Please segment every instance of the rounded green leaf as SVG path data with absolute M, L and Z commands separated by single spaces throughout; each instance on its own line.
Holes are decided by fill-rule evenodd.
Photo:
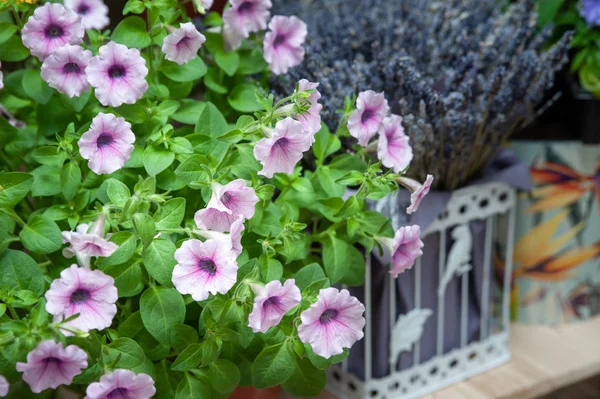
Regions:
M 235 87 L 229 95 L 227 99 L 230 106 L 236 110 L 242 112 L 250 113 L 262 110 L 264 108 L 259 103 L 256 98 L 255 91 L 256 93 L 257 88 L 255 85 L 249 84 L 240 84 Z
M 4 42 L 0 44 L 0 60 L 10 62 L 16 62 L 21 61 L 27 58 L 30 54 L 28 49 L 24 47 L 19 36 L 14 35 Z
M 230 393 L 237 387 L 240 381 L 240 372 L 237 366 L 233 362 L 223 359 L 218 359 L 209 365 L 209 372 L 211 384 L 216 391 L 223 394 Z
M 159 282 L 162 286 L 173 286 L 171 281 L 173 269 L 176 263 L 174 256 L 176 245 L 167 239 L 159 238 L 154 240 L 143 250 L 143 262 L 149 274 Z
M 27 173 L 15 172 L 0 174 L 0 207 L 5 208 L 11 208 L 23 199 L 27 194 L 31 188 L 33 183 L 33 176 Z
M 40 295 L 44 292 L 44 280 L 42 272 L 37 263 L 28 255 L 20 251 L 6 249 L 0 257 L 0 286 L 15 291 L 24 290 L 28 290 Z
M 25 71 L 22 82 L 24 91 L 30 97 L 37 102 L 41 104 L 46 104 L 49 100 L 53 93 L 53 89 L 49 87 L 47 83 L 40 78 L 40 72 L 35 70 L 29 69 Z
M 111 38 L 116 42 L 128 46 L 126 47 L 141 48 L 149 46 L 152 42 L 151 38 L 146 29 L 146 22 L 141 18 L 137 16 L 130 16 L 121 21 L 112 34 Z
M 172 370 L 177 371 L 188 371 L 194 368 L 200 364 L 202 360 L 202 344 L 196 344 L 198 343 L 190 345 L 182 351 L 178 356 L 172 366 Z
M 252 381 L 255 388 L 262 389 L 274 386 L 281 384 L 291 377 L 295 370 L 295 356 L 287 343 L 282 343 L 265 348 L 257 357 L 252 367 Z
M 167 168 L 174 162 L 175 154 L 161 146 L 152 145 L 147 147 L 144 151 L 143 158 L 143 163 L 146 170 L 150 176 L 154 176 L 165 170 Z
M 186 201 L 185 198 L 174 198 L 161 205 L 153 217 L 156 224 L 156 230 L 179 228 L 184 217 L 186 205 Z
M 210 392 L 208 388 L 204 382 L 193 376 L 187 373 L 186 373 L 184 377 L 180 382 L 177 387 L 175 399 L 210 399 Z
M 182 65 L 179 65 L 170 61 L 164 61 L 161 71 L 165 76 L 174 81 L 179 82 L 187 82 L 199 79 L 206 74 L 207 68 L 204 62 L 198 57 L 197 57 Z
M 19 234 L 21 241 L 26 248 L 31 251 L 36 253 L 47 254 L 59 250 L 62 244 L 62 235 L 60 230 L 54 221 L 44 215 L 34 215 L 23 228 Z
M 307 397 L 318 396 L 320 392 L 325 389 L 326 381 L 326 372 L 315 367 L 307 357 L 302 359 L 296 359 L 295 370 L 291 377 L 282 384 L 283 389 L 294 396 Z
M 140 308 L 143 324 L 151 335 L 161 343 L 170 344 L 171 340 L 170 333 L 171 329 L 176 325 L 183 323 L 185 316 L 185 306 L 183 298 L 174 288 L 150 287 L 142 295 L 140 301 Z
M 77 192 L 81 184 L 81 180 L 82 176 L 80 168 L 76 162 L 69 162 L 62 167 L 60 178 L 62 191 L 65 199 L 69 200 L 73 199 Z
M 104 364 L 111 364 L 117 360 L 115 368 L 120 368 L 131 369 L 143 365 L 146 360 L 146 357 L 143 350 L 136 342 L 129 338 L 118 338 L 110 344 L 105 346 L 103 350 Z

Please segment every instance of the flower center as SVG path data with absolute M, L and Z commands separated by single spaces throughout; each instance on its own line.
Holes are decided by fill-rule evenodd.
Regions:
M 364 123 L 368 122 L 374 115 L 375 114 L 373 110 L 367 109 L 362 113 L 361 120 L 361 122 Z
M 88 290 L 84 289 L 78 289 L 71 294 L 70 302 L 74 304 L 77 304 L 82 303 L 86 301 L 90 298 L 90 294 Z
M 283 44 L 286 40 L 286 36 L 282 34 L 278 34 L 275 38 L 273 42 L 273 47 L 277 48 L 278 47 Z
M 320 319 L 320 323 L 324 325 L 327 324 L 335 319 L 338 315 L 338 310 L 334 309 L 327 309 L 321 314 Z
M 215 274 L 217 269 L 216 265 L 213 260 L 208 258 L 203 258 L 205 259 L 201 259 L 198 263 L 198 267 L 202 270 L 206 272 L 211 275 Z
M 48 358 L 44 358 L 43 361 L 46 365 L 51 364 L 55 364 L 53 365 L 59 364 L 62 362 L 61 359 L 54 357 L 46 357 Z
M 68 62 L 70 63 L 66 63 L 63 67 L 63 72 L 68 74 L 69 73 L 79 73 L 81 72 L 80 68 L 78 64 L 73 62 Z
M 62 27 L 54 24 L 50 24 L 52 25 L 47 26 L 44 31 L 46 37 L 51 38 L 55 38 L 62 37 L 64 33 Z
M 103 133 L 99 135 L 97 139 L 97 144 L 98 148 L 102 148 L 112 143 L 113 141 L 113 139 L 111 135 L 107 133 Z
M 253 11 L 254 5 L 251 1 L 247 1 L 240 4 L 240 5 L 238 8 L 238 12 L 241 13 L 245 13 Z
M 112 65 L 108 70 L 108 74 L 110 78 L 120 78 L 125 76 L 126 72 L 125 68 L 121 65 Z
M 87 14 L 90 10 L 90 7 L 86 4 L 81 4 L 77 9 L 77 13 L 83 15 Z
M 233 198 L 233 197 L 229 192 L 225 192 L 221 197 L 221 201 L 225 206 L 229 208 L 230 203 Z
M 108 399 L 129 399 L 130 397 L 126 388 L 119 387 L 111 391 L 107 396 Z
M 285 137 L 283 137 L 279 139 L 273 144 L 273 147 L 281 150 L 285 148 L 288 144 L 289 143 L 289 139 Z
M 266 308 L 273 305 L 278 306 L 280 302 L 280 300 L 279 296 L 272 296 L 265 300 L 263 304 L 263 308 Z

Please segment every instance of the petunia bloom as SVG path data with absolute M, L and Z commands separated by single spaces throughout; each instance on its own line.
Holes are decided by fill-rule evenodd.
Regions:
M 327 288 L 320 291 L 317 301 L 301 314 L 301 323 L 298 329 L 298 336 L 302 342 L 310 344 L 314 353 L 327 359 L 335 355 L 343 353 L 343 348 L 349 348 L 364 336 L 363 329 L 365 325 L 364 313 L 365 307 L 345 289 L 341 290 L 334 288 Z
M 0 375 L 0 397 L 4 397 L 8 394 L 10 386 L 8 381 L 7 380 L 4 376 Z
M 425 182 L 422 184 L 415 180 L 404 176 L 398 178 L 398 182 L 407 189 L 411 191 L 411 203 L 406 212 L 409 214 L 416 212 L 422 200 L 429 192 L 433 182 L 434 178 L 432 175 L 427 175 Z
M 178 263 L 174 268 L 172 276 L 172 281 L 178 291 L 182 294 L 190 294 L 194 300 L 199 301 L 207 299 L 210 294 L 226 294 L 236 282 L 238 266 L 236 260 L 236 256 L 232 249 L 231 241 L 210 239 L 204 242 L 194 239 L 185 241 L 175 252 L 174 256 Z
M 130 49 L 123 45 L 111 42 L 99 48 L 99 55 L 92 57 L 86 70 L 86 74 L 89 82 L 95 89 L 95 95 L 102 105 L 107 106 L 117 107 L 123 104 L 133 104 L 142 97 L 148 88 L 148 84 L 145 79 L 148 73 L 145 60 L 137 49 Z
M 398 275 L 411 268 L 414 264 L 415 260 L 423 254 L 422 249 L 424 245 L 420 236 L 420 228 L 417 224 L 412 226 L 404 226 L 397 230 L 393 239 L 382 237 L 376 237 L 377 241 L 387 248 L 392 257 L 393 266 L 390 272 L 395 279 Z
M 92 56 L 91 51 L 85 50 L 80 46 L 64 45 L 56 50 L 45 59 L 41 67 L 41 77 L 53 88 L 71 98 L 75 96 L 80 96 L 82 92 L 87 91 L 90 86 L 86 77 L 85 70 Z
M 277 280 L 270 282 L 263 287 L 258 285 L 256 288 L 257 294 L 254 300 L 253 310 L 249 315 L 249 322 L 248 326 L 255 332 L 260 332 L 265 333 L 272 327 L 279 324 L 286 313 L 301 301 L 301 294 L 299 289 L 295 284 L 295 279 L 288 279 L 283 285 Z
M 307 112 L 302 114 L 296 115 L 295 118 L 302 123 L 306 131 L 313 136 L 313 143 L 314 141 L 314 136 L 321 128 L 321 118 L 320 113 L 324 105 L 317 103 L 321 97 L 321 93 L 317 90 L 319 83 L 310 82 L 305 79 L 301 79 L 298 84 L 298 89 L 300 93 L 309 90 L 313 90 L 309 94 L 308 98 L 304 100 L 310 104 Z
M 116 369 L 113 372 L 103 375 L 98 382 L 91 383 L 86 390 L 86 397 L 83 399 L 148 399 L 154 396 L 156 392 L 153 379 L 148 375 L 144 373 L 136 374 L 132 371 L 124 369 Z
M 366 147 L 371 138 L 378 132 L 384 119 L 387 115 L 389 111 L 388 103 L 383 93 L 377 93 L 371 90 L 359 93 L 357 100 L 357 109 L 349 115 L 347 126 L 351 135 L 358 139 L 359 145 Z
M 226 234 L 222 232 L 211 230 L 196 230 L 197 233 L 204 238 L 218 240 L 226 240 L 231 242 L 232 250 L 237 257 L 242 253 L 243 249 L 241 241 L 242 239 L 242 233 L 245 229 L 244 222 L 245 219 L 241 216 L 237 216 L 239 217 L 234 221 L 228 229 L 230 234 Z
M 1 70 L 0 71 L 0 89 L 3 89 L 4 87 L 3 78 L 3 74 Z M 0 63 L 0 69 L 1 67 L 1 61 Z
M 205 43 L 206 39 L 196 28 L 193 23 L 188 22 L 186 23 L 181 23 L 179 29 L 176 29 L 171 33 L 165 37 L 162 47 L 166 59 L 175 62 L 180 65 L 184 64 L 195 58 L 200 47 Z
M 309 150 L 312 144 L 313 136 L 305 130 L 303 124 L 289 117 L 278 122 L 268 138 L 264 138 L 258 141 L 254 148 L 254 156 L 263 165 L 263 169 L 257 173 L 272 179 L 274 173 L 284 173 L 289 174 L 293 173 L 295 165 L 299 162 L 302 157 L 304 152 Z
M 82 43 L 85 30 L 81 22 L 80 16 L 72 10 L 64 7 L 62 4 L 54 3 L 46 3 L 45 5 L 37 8 L 27 22 L 23 27 L 21 34 L 23 44 L 30 50 L 32 55 L 36 56 L 41 62 L 58 48 L 66 44 L 76 45 Z
M 81 16 L 81 22 L 86 29 L 94 29 L 101 30 L 108 26 L 110 21 L 108 14 L 109 10 L 102 0 L 63 0 L 66 7 L 71 9 Z
M 54 321 L 58 322 L 79 313 L 79 316 L 64 324 L 85 332 L 96 329 L 101 330 L 110 326 L 117 311 L 115 304 L 118 298 L 118 293 L 114 283 L 114 279 L 99 270 L 91 270 L 74 265 L 62 271 L 59 278 L 54 280 L 45 295 L 47 301 L 46 310 L 54 316 Z
M 264 58 L 269 65 L 272 72 L 277 75 L 287 73 L 289 69 L 300 64 L 304 58 L 305 51 L 302 45 L 306 39 L 307 31 L 307 26 L 303 21 L 294 16 L 289 17 L 285 16 L 274 16 L 269 23 L 269 27 L 270 31 L 265 35 L 263 46 L 264 46 Z
M 384 166 L 390 168 L 396 173 L 405 170 L 409 165 L 413 158 L 413 153 L 412 148 L 409 144 L 409 137 L 405 135 L 402 123 L 402 118 L 396 114 L 389 117 L 384 118 L 379 131 L 379 136 L 377 152 L 379 158 Z
M 271 0 L 231 0 L 230 3 L 232 5 L 223 12 L 224 31 L 228 31 L 230 35 L 234 36 L 240 39 L 237 43 L 241 42 L 241 39 L 248 37 L 250 33 L 266 29 L 268 20 L 270 16 L 270 9 L 272 6 Z M 232 49 L 239 47 L 239 44 L 232 46 Z
M 213 189 L 211 198 L 206 208 L 197 211 L 194 218 L 197 225 L 200 229 L 211 230 L 221 232 L 229 232 L 233 222 L 241 216 L 245 219 L 249 219 L 253 217 L 255 212 L 255 206 L 258 201 L 255 191 L 252 187 L 247 187 L 246 182 L 242 179 L 237 179 L 223 186 L 217 183 L 213 184 Z
M 68 243 L 71 245 L 63 250 L 63 255 L 68 258 L 76 256 L 81 266 L 89 268 L 89 264 L 91 257 L 107 257 L 112 255 L 118 247 L 118 245 L 105 239 L 104 234 L 105 215 L 101 214 L 92 227 L 87 224 L 81 224 L 77 226 L 75 231 L 62 231 L 63 243 Z
M 81 156 L 89 161 L 89 168 L 97 174 L 110 174 L 117 170 L 122 168 L 129 158 L 134 148 L 135 136 L 131 129 L 131 124 L 125 121 L 124 118 L 118 117 L 112 114 L 106 114 L 101 112 L 93 119 L 89 130 L 80 137 L 78 144 Z
M 26 363 L 20 362 L 16 363 L 16 370 L 23 373 L 23 380 L 28 383 L 33 393 L 39 393 L 50 388 L 54 389 L 63 384 L 70 385 L 74 377 L 81 374 L 81 370 L 87 368 L 88 364 L 86 352 L 74 345 L 70 345 L 65 348 L 62 343 L 57 343 L 51 340 L 46 340 L 39 343 L 32 351 L 28 353 Z
M 588 25 L 593 26 L 600 26 L 600 0 L 582 0 L 581 8 L 580 11 L 580 15 L 584 18 Z

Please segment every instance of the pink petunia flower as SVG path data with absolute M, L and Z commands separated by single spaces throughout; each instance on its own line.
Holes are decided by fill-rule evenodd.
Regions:
M 270 31 L 265 35 L 263 46 L 264 46 L 264 58 L 269 65 L 272 72 L 277 75 L 284 74 L 291 68 L 300 64 L 304 58 L 305 51 L 302 45 L 306 39 L 307 31 L 307 27 L 305 23 L 295 16 L 274 16 L 269 23 L 269 27 Z
M 94 29 L 101 30 L 108 26 L 110 22 L 108 14 L 109 10 L 102 0 L 63 0 L 66 7 L 71 9 L 81 16 L 81 22 L 86 29 Z
M 256 143 L 254 150 L 254 155 L 257 160 L 261 162 L 263 169 L 257 173 L 272 179 L 274 173 L 284 173 L 289 174 L 293 173 L 295 165 L 299 162 L 302 157 L 304 152 L 309 150 L 312 144 L 313 136 L 305 130 L 303 124 L 289 117 L 278 122 L 268 138 L 263 138 Z
M 223 12 L 224 31 L 227 31 L 229 36 L 236 37 L 232 44 L 231 49 L 237 49 L 243 38 L 248 38 L 250 33 L 266 29 L 268 20 L 270 16 L 270 9 L 272 6 L 271 0 L 231 0 L 230 3 L 232 5 Z
M 416 212 L 422 200 L 429 192 L 433 182 L 435 178 L 431 175 L 427 175 L 425 182 L 422 184 L 415 180 L 404 176 L 398 178 L 398 182 L 407 189 L 411 191 L 411 203 L 406 212 L 409 214 Z
M 397 230 L 393 239 L 384 237 L 377 237 L 377 241 L 387 248 L 392 256 L 393 268 L 389 271 L 395 279 L 398 275 L 411 268 L 414 264 L 416 259 L 423 254 L 422 249 L 424 245 L 420 236 L 420 228 L 417 224 L 412 226 L 404 226 Z
M 145 60 L 140 54 L 139 49 L 130 49 L 123 45 L 111 42 L 99 48 L 99 55 L 92 57 L 86 70 L 86 74 L 89 82 L 95 89 L 96 98 L 105 106 L 117 107 L 123 104 L 133 104 L 142 97 L 148 88 L 148 84 L 145 79 L 148 73 Z
M 227 51 L 236 50 L 241 46 L 242 42 L 245 38 L 240 32 L 229 26 L 223 26 L 222 34 L 224 42 L 224 47 Z
M 131 129 L 131 124 L 125 121 L 124 118 L 118 117 L 112 114 L 106 114 L 101 112 L 93 119 L 89 130 L 81 136 L 78 142 L 81 156 L 89 161 L 89 168 L 97 174 L 110 174 L 117 170 L 122 168 L 129 158 L 134 148 L 135 136 Z
M 90 86 L 86 77 L 85 70 L 92 56 L 91 51 L 85 50 L 80 46 L 64 45 L 56 50 L 44 60 L 41 69 L 41 77 L 52 87 L 71 98 L 75 96 L 80 96 L 82 92 L 87 91 Z
M 47 301 L 46 310 L 55 317 L 53 321 L 57 322 L 77 314 L 80 315 L 64 325 L 75 328 L 85 332 L 96 329 L 101 330 L 110 326 L 117 311 L 115 304 L 118 298 L 118 293 L 114 283 L 114 279 L 99 270 L 91 270 L 74 265 L 62 271 L 59 278 L 54 280 L 45 295 Z
M 81 374 L 81 370 L 87 368 L 88 364 L 86 352 L 75 345 L 70 345 L 65 348 L 62 343 L 57 343 L 51 340 L 46 340 L 39 343 L 32 351 L 27 354 L 27 363 L 19 362 L 16 363 L 16 370 L 23 373 L 23 380 L 28 383 L 33 393 L 39 393 L 49 388 L 54 389 L 63 384 L 70 385 L 74 377 Z
M 242 216 L 244 220 L 252 218 L 255 212 L 255 206 L 258 201 L 255 191 L 252 187 L 247 187 L 246 182 L 242 179 L 237 179 L 223 186 L 217 183 L 213 184 L 211 198 L 206 208 L 197 211 L 194 218 L 197 225 L 200 229 L 211 230 L 221 232 L 226 232 L 231 231 L 232 223 Z
M 379 138 L 377 152 L 379 158 L 384 166 L 390 168 L 396 173 L 405 170 L 409 165 L 413 158 L 413 153 L 412 148 L 409 143 L 409 137 L 405 135 L 402 123 L 402 118 L 396 114 L 389 117 L 384 118 L 379 133 Z
M 253 310 L 249 315 L 249 322 L 248 326 L 255 332 L 259 332 L 266 333 L 270 328 L 279 324 L 286 313 L 301 301 L 301 294 L 299 289 L 295 284 L 295 279 L 289 279 L 282 285 L 280 281 L 276 280 L 270 282 L 264 286 L 253 286 L 257 294 L 254 300 Z
M 184 64 L 193 59 L 196 58 L 198 50 L 205 43 L 206 39 L 196 28 L 193 23 L 189 22 L 187 23 L 181 23 L 180 28 L 175 30 L 165 37 L 162 48 L 166 59 L 175 62 L 180 65 Z
M 199 301 L 207 299 L 209 295 L 225 294 L 236 284 L 238 267 L 235 254 L 232 249 L 231 240 L 219 240 L 209 239 L 204 242 L 194 239 L 185 241 L 176 251 L 174 256 L 177 262 L 172 275 L 172 281 L 178 291 L 182 294 L 190 294 L 194 300 Z
M 380 128 L 384 118 L 386 117 L 389 111 L 388 103 L 383 93 L 377 93 L 371 90 L 359 93 L 357 100 L 357 109 L 349 115 L 347 126 L 351 135 L 356 138 L 361 146 L 366 147 L 369 141 L 377 132 Z
M 0 397 L 4 397 L 8 394 L 10 386 L 8 381 L 7 380 L 4 376 L 0 375 Z
M 76 256 L 79 264 L 84 267 L 89 268 L 91 257 L 96 257 L 100 256 L 104 257 L 111 256 L 118 247 L 118 245 L 105 239 L 104 234 L 105 215 L 101 214 L 92 226 L 85 224 L 81 224 L 77 226 L 75 231 L 62 231 L 63 243 L 68 243 L 71 245 L 63 250 L 63 255 L 68 258 Z
M 310 344 L 315 354 L 327 359 L 335 355 L 343 353 L 343 348 L 349 348 L 357 341 L 363 338 L 363 329 L 365 325 L 364 313 L 365 307 L 345 289 L 340 291 L 335 288 L 327 288 L 320 291 L 317 301 L 301 314 L 301 324 L 298 328 L 298 336 L 302 342 Z
M 1 70 L 0 71 L 0 89 L 3 89 L 4 87 L 3 78 L 3 74 Z M 1 61 L 0 63 L 0 69 L 1 67 Z
M 220 240 L 226 240 L 231 242 L 232 250 L 237 257 L 242 253 L 243 249 L 241 241 L 242 237 L 242 233 L 245 229 L 244 222 L 245 219 L 240 215 L 231 225 L 228 229 L 230 234 L 226 234 L 222 232 L 210 230 L 197 230 L 196 232 L 202 237 L 207 239 Z
M 37 8 L 27 22 L 23 27 L 21 34 L 23 44 L 30 50 L 32 54 L 42 61 L 58 48 L 66 44 L 76 45 L 82 43 L 85 30 L 81 22 L 80 16 L 70 9 L 65 8 L 62 4 L 54 3 L 46 3 L 45 5 Z
M 156 392 L 153 379 L 148 375 L 144 373 L 136 374 L 130 370 L 122 369 L 117 369 L 110 373 L 103 375 L 98 382 L 91 383 L 86 390 L 86 397 L 83 399 L 148 399 L 154 396 Z
M 321 128 L 321 118 L 320 114 L 324 105 L 317 103 L 321 97 L 321 93 L 317 90 L 319 83 L 310 82 L 305 79 L 301 79 L 298 84 L 298 91 L 303 92 L 309 90 L 313 90 L 305 100 L 309 102 L 310 106 L 307 113 L 296 115 L 295 118 L 302 123 L 306 131 L 313 136 L 313 143 L 314 141 L 314 136 Z

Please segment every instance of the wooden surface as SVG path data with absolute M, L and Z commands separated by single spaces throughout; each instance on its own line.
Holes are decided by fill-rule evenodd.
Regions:
M 515 324 L 511 325 L 511 360 L 507 363 L 482 374 L 423 397 L 427 399 L 520 399 L 537 398 L 600 373 L 600 317 L 576 324 L 553 327 L 545 326 L 532 326 Z M 318 399 L 336 399 L 332 394 L 323 393 Z

